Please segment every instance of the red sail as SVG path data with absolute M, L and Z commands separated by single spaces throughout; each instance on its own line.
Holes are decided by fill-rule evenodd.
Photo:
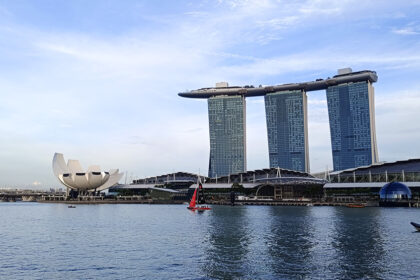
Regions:
M 193 195 L 188 208 L 191 209 L 195 208 L 196 206 L 196 200 L 197 192 L 198 188 L 196 188 Z

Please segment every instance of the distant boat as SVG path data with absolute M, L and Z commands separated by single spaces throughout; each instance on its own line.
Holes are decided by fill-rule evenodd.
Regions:
M 417 229 L 415 230 L 420 231 L 420 224 L 413 222 L 411 222 L 411 226 L 412 225 Z
M 75 208 L 77 207 L 73 205 L 69 205 L 68 208 Z
M 194 211 L 202 212 L 206 210 L 211 210 L 211 208 L 206 205 L 199 205 L 198 202 L 198 191 L 203 188 L 201 182 L 197 188 L 196 188 L 194 192 L 191 200 L 187 209 Z
M 367 207 L 363 204 L 347 204 L 346 207 L 353 208 L 364 208 Z

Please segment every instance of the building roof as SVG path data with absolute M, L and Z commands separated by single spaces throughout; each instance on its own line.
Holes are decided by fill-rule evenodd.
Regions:
M 122 189 L 126 189 L 130 190 L 135 189 L 140 190 L 138 189 L 149 190 L 156 190 L 161 191 L 174 193 L 178 193 L 179 191 L 173 189 L 163 188 L 159 188 L 155 187 L 155 184 L 121 184 L 113 187 L 112 186 L 112 190 L 116 190 L 116 189 L 120 190 Z
M 260 169 L 249 171 L 241 172 L 215 178 L 210 178 L 206 179 L 205 183 L 212 183 L 228 181 L 240 183 L 243 182 L 254 182 L 254 181 L 280 178 L 291 177 L 300 177 L 315 178 L 308 173 L 292 170 L 280 168 L 263 168 L 265 169 Z M 242 181 L 240 180 L 242 177 Z
M 232 188 L 233 184 L 231 183 L 212 183 L 208 184 L 204 184 L 201 186 L 205 189 L 228 189 Z M 243 184 L 242 184 L 244 188 L 253 188 L 262 184 L 252 183 L 245 183 Z M 198 184 L 194 184 L 189 187 L 194 189 L 198 187 Z
M 324 185 L 324 189 L 347 188 L 381 188 L 390 182 L 364 182 L 362 183 L 328 183 Z M 420 187 L 420 182 L 403 182 L 406 186 L 411 187 Z
M 133 184 L 161 184 L 182 183 L 192 183 L 196 182 L 198 177 L 200 177 L 203 181 L 207 179 L 207 177 L 205 176 L 187 172 L 173 172 L 175 173 L 171 173 L 155 176 L 139 179 L 133 180 Z
M 256 179 L 255 182 L 245 182 L 239 183 L 241 185 L 245 188 L 254 188 L 258 186 L 269 184 L 270 185 L 324 185 L 327 181 L 322 179 L 310 177 L 272 177 L 270 178 L 266 178 Z M 202 184 L 203 188 L 211 189 L 215 189 L 232 188 L 234 184 L 238 184 L 237 182 L 228 182 L 230 183 L 223 182 L 217 183 L 214 182 L 210 183 L 206 183 Z M 189 187 L 194 188 L 198 187 L 198 184 L 194 184 Z
M 392 162 L 383 162 L 375 163 L 370 165 L 353 168 L 337 171 L 331 172 L 330 175 L 349 174 L 354 172 L 358 174 L 363 173 L 368 173 L 369 171 L 374 172 L 382 173 L 386 171 L 391 172 L 400 172 L 403 170 L 407 172 L 420 172 L 420 159 L 409 159 L 407 160 L 400 160 Z

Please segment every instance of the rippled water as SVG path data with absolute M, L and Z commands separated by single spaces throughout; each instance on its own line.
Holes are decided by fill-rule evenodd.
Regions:
M 406 208 L 375 208 L 353 209 L 336 207 L 214 206 L 213 210 L 200 214 L 188 211 L 184 205 L 79 205 L 73 210 L 62 204 L 14 203 L 0 203 L 0 279 L 7 279 L 310 279 L 420 279 L 420 236 L 408 222 L 415 221 L 420 222 L 420 209 Z

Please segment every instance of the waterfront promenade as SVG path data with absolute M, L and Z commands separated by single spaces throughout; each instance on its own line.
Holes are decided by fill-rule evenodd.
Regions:
M 25 201 L 30 201 L 32 202 L 37 201 L 42 199 L 42 197 L 50 196 L 63 197 L 66 193 L 61 191 L 41 190 L 19 189 L 0 189 L 0 201 L 6 202 Z
M 80 196 L 76 199 L 72 199 L 66 196 L 64 192 L 32 190 L 16 190 L 4 189 L 0 191 L 0 202 L 14 202 L 18 201 L 29 202 L 52 203 L 75 204 L 163 204 L 183 204 L 188 202 L 188 200 L 160 199 L 155 199 L 145 196 L 136 195 L 116 196 Z M 368 207 L 375 207 L 379 206 L 379 200 L 370 198 L 368 199 L 359 199 L 355 201 L 340 201 L 323 198 L 315 199 L 304 198 L 286 199 L 273 199 L 265 197 L 260 197 L 251 199 L 247 198 L 243 199 L 236 199 L 235 203 L 236 207 L 240 205 L 269 206 L 347 206 L 352 203 L 356 203 Z M 211 199 L 207 199 L 207 204 L 218 205 L 231 205 L 230 199 L 226 196 L 225 198 Z M 420 207 L 420 201 L 417 199 L 412 199 L 408 201 L 409 207 Z
M 64 196 L 55 196 L 51 195 L 42 197 L 37 201 L 43 203 L 54 203 L 77 204 L 184 204 L 188 201 L 179 200 L 157 199 L 152 199 L 139 196 L 117 196 L 112 198 L 89 196 L 81 196 L 77 199 L 68 199 Z M 283 200 L 265 199 L 237 199 L 234 205 L 239 206 L 253 205 L 256 206 L 336 206 L 340 207 L 347 206 L 352 203 L 347 202 L 327 201 L 320 199 L 287 199 Z M 216 200 L 208 199 L 205 203 L 213 205 L 231 205 L 230 199 L 222 199 Z M 379 200 L 366 200 L 356 202 L 365 207 L 375 207 L 379 206 Z M 419 201 L 413 199 L 409 201 L 409 207 L 420 207 Z

